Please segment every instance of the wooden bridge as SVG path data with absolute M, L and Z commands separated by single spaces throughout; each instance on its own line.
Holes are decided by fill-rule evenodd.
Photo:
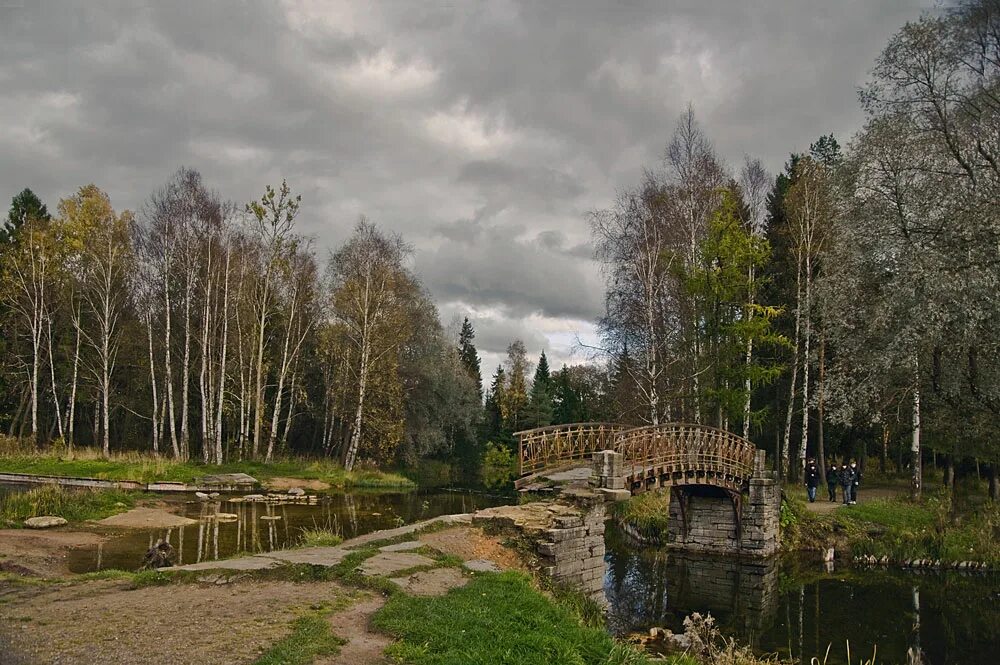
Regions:
M 519 488 L 548 472 L 589 464 L 595 452 L 610 450 L 622 455 L 626 488 L 634 494 L 658 487 L 685 486 L 712 486 L 736 492 L 746 491 L 750 478 L 755 474 L 756 448 L 750 441 L 724 430 L 702 425 L 675 423 L 641 427 L 630 427 L 622 424 L 594 422 L 552 426 L 518 432 L 519 450 Z

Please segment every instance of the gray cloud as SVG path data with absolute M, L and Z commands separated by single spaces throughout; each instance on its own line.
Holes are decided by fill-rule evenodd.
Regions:
M 343 241 L 360 213 L 407 238 L 417 249 L 415 266 L 445 313 L 475 312 L 482 343 L 498 355 L 511 335 L 523 336 L 532 348 L 547 343 L 568 360 L 565 337 L 600 315 L 602 286 L 589 246 L 586 213 L 611 201 L 616 190 L 637 181 L 644 166 L 656 166 L 680 110 L 690 101 L 722 156 L 735 164 L 748 152 L 777 171 L 790 151 L 801 150 L 818 135 L 832 131 L 845 140 L 863 120 L 854 93 L 888 36 L 932 0 L 732 2 L 543 3 L 512 0 L 480 3 L 404 2 L 326 4 L 310 2 L 148 2 L 28 0 L 0 10 L 0 200 L 29 185 L 51 205 L 89 181 L 105 187 L 118 207 L 135 208 L 181 164 L 200 169 L 209 184 L 231 199 L 246 201 L 283 176 L 304 196 L 300 227 L 326 249 Z

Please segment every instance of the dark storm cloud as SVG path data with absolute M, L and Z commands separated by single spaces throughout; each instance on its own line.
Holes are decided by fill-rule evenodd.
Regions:
M 0 198 L 30 185 L 51 205 L 88 181 L 106 188 L 118 207 L 135 208 L 180 165 L 195 167 L 225 196 L 243 202 L 284 176 L 303 197 L 301 227 L 326 248 L 343 241 L 360 213 L 402 235 L 416 247 L 415 265 L 445 313 L 476 312 L 482 341 L 499 354 L 508 335 L 545 336 L 553 345 L 601 314 L 601 282 L 588 244 L 587 211 L 603 206 L 659 160 L 679 112 L 690 102 L 722 157 L 736 164 L 748 152 L 776 171 L 788 155 L 828 131 L 845 140 L 862 120 L 854 93 L 888 36 L 930 0 L 845 1 L 588 3 L 575 1 L 458 3 L 389 1 L 381 3 L 257 2 L 74 2 L 28 0 L 0 5 Z

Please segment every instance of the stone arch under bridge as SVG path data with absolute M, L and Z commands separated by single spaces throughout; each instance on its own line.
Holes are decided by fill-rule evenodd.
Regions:
M 568 486 L 583 480 L 610 499 L 617 500 L 645 492 L 669 488 L 671 494 L 666 545 L 685 550 L 764 557 L 776 553 L 779 541 L 780 489 L 772 473 L 765 469 L 765 453 L 744 438 L 721 429 L 696 424 L 672 423 L 642 427 L 631 427 L 616 423 L 576 423 L 528 430 L 516 433 L 519 443 L 519 478 L 515 484 L 520 491 L 559 491 L 561 483 Z

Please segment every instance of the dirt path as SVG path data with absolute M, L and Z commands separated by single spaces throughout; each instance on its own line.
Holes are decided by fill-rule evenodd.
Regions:
M 59 663 L 63 665 L 147 665 L 203 665 L 207 663 L 252 663 L 264 650 L 289 633 L 292 620 L 310 606 L 342 600 L 350 591 L 333 582 L 302 583 L 246 581 L 186 584 L 181 587 L 149 587 L 131 590 L 121 581 L 95 581 L 91 582 L 23 587 L 5 595 L 6 602 L 0 605 L 0 647 L 13 648 L 21 664 Z
M 829 502 L 826 486 L 821 486 L 817 492 L 817 498 L 815 502 L 811 503 L 806 500 L 806 509 L 819 514 L 828 514 L 841 509 L 850 509 L 850 505 L 844 507 L 842 489 L 838 487 L 837 502 Z M 872 488 L 863 486 L 858 494 L 859 504 L 863 504 L 874 500 L 892 498 L 900 495 L 903 491 L 893 488 Z M 800 498 L 805 499 L 805 492 L 803 488 Z
M 393 641 L 390 637 L 370 631 L 371 616 L 384 605 L 385 599 L 381 596 L 374 596 L 357 603 L 330 617 L 331 628 L 335 634 L 348 640 L 347 644 L 343 645 L 337 655 L 316 661 L 314 665 L 380 665 L 388 662 L 383 654 L 384 649 Z

